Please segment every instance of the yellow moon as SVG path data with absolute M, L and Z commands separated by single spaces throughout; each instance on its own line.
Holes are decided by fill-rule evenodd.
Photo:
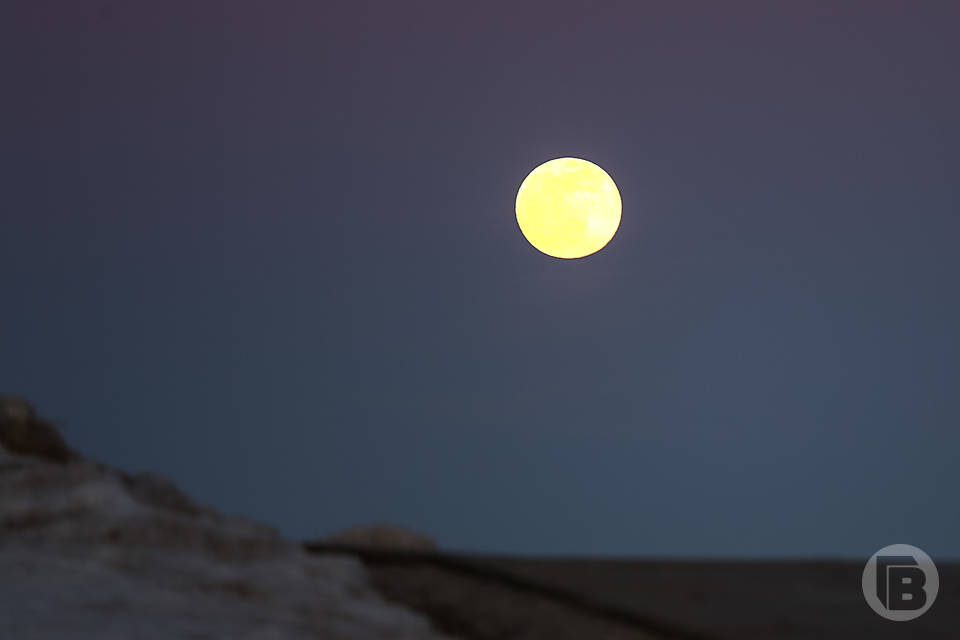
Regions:
M 517 194 L 516 205 L 517 221 L 524 236 L 535 248 L 550 256 L 567 259 L 580 258 L 594 253 L 606 246 L 616 233 L 620 225 L 622 205 L 620 194 L 612 178 L 601 167 L 582 159 L 566 157 L 551 160 L 538 166 L 524 179 Z

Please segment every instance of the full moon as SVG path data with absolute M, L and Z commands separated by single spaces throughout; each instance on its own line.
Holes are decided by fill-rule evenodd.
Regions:
M 524 236 L 538 250 L 553 257 L 567 259 L 580 258 L 594 253 L 606 246 L 616 233 L 620 225 L 622 205 L 619 192 L 612 178 L 600 167 L 586 160 L 569 157 L 552 159 L 538 166 L 524 179 L 517 194 L 516 205 L 517 221 Z

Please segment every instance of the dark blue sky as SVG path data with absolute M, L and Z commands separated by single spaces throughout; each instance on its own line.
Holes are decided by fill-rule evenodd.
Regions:
M 724 3 L 554 2 L 523 3 L 377 2 L 78 3 L 22 0 L 0 18 L 3 68 L 0 389 L 22 393 L 65 426 L 68 438 L 85 453 L 119 467 L 164 472 L 202 500 L 306 538 L 365 521 L 392 521 L 427 531 L 448 547 L 490 551 L 701 555 L 840 555 L 864 558 L 891 542 L 915 544 L 936 557 L 959 556 L 960 333 L 960 180 L 960 6 L 955 2 Z M 566 154 L 591 159 L 616 179 L 625 205 L 621 231 L 604 251 L 583 260 L 559 261 L 539 254 L 519 234 L 513 208 L 517 187 L 534 165 Z

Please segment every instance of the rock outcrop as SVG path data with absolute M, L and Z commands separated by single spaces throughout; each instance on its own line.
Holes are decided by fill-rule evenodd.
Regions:
M 0 444 L 10 452 L 23 455 L 37 456 L 54 462 L 66 463 L 80 458 L 67 444 L 52 424 L 38 417 L 30 404 L 19 396 L 0 396 Z
M 182 638 L 375 640 L 379 638 L 441 640 L 426 619 L 411 611 L 387 602 L 369 586 L 363 566 L 348 556 L 312 557 L 265 525 L 225 515 L 195 502 L 166 479 L 150 474 L 127 474 L 81 458 L 21 399 L 3 398 L 0 405 L 0 636 L 22 640 L 41 640 L 58 638 L 167 640 Z
M 429 536 L 399 526 L 383 524 L 354 527 L 334 534 L 319 542 L 348 547 L 408 551 L 435 551 L 437 547 L 436 542 Z

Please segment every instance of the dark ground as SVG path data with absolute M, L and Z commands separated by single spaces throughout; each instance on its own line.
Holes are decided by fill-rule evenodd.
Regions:
M 688 638 L 712 638 L 733 640 L 839 638 L 850 640 L 960 638 L 960 564 L 938 563 L 941 585 L 937 601 L 925 615 L 911 622 L 895 623 L 880 618 L 865 604 L 860 587 L 862 564 L 833 561 L 734 562 L 730 561 L 663 561 L 628 559 L 557 559 L 360 551 L 374 584 L 387 597 L 428 614 L 439 628 L 469 640 L 526 640 Z
M 897 623 L 882 619 L 868 607 L 861 592 L 862 563 L 827 561 L 792 561 L 770 562 L 607 560 L 489 558 L 481 562 L 535 582 L 573 591 L 589 599 L 698 631 L 710 637 L 735 639 L 800 638 L 891 639 L 960 638 L 960 564 L 938 563 L 940 590 L 932 609 L 916 620 Z

